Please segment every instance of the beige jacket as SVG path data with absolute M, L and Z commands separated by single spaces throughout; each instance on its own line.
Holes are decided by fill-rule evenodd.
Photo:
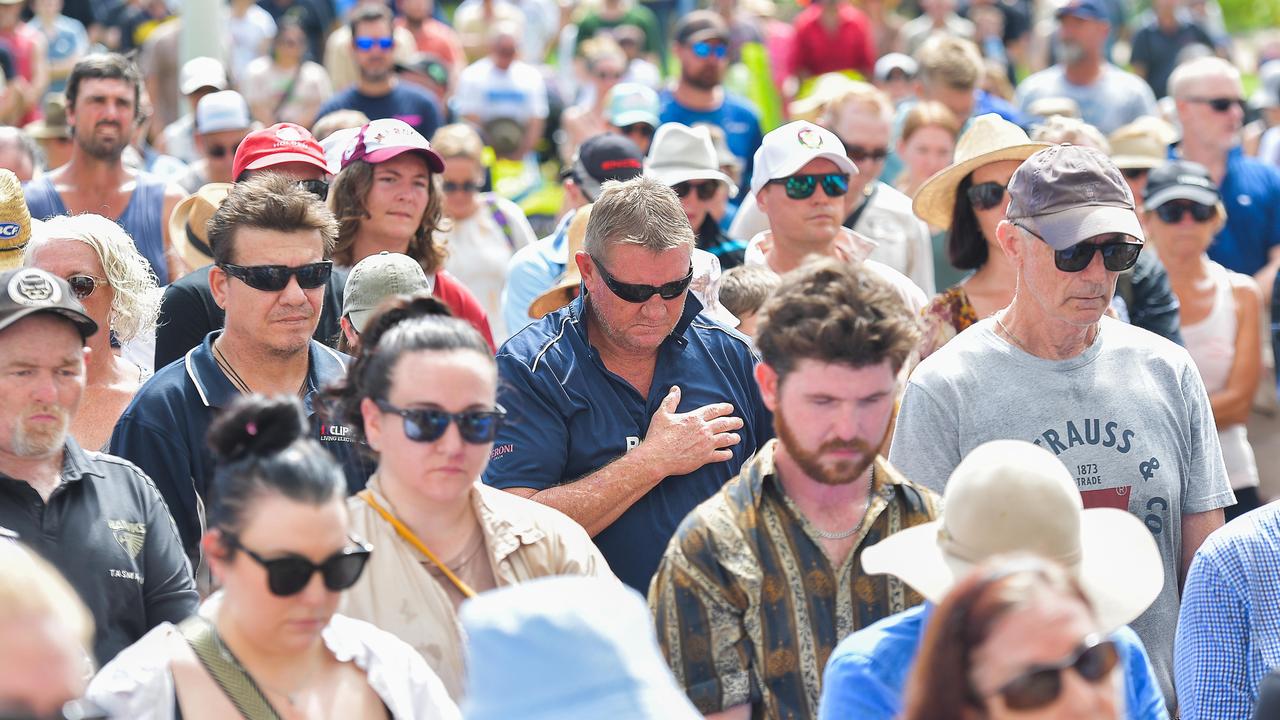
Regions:
M 449 596 L 423 565 L 426 558 L 397 535 L 395 529 L 358 496 L 348 499 L 352 531 L 374 545 L 374 551 L 359 582 L 344 594 L 339 613 L 369 622 L 413 645 L 442 680 L 451 698 L 461 701 L 465 678 L 463 631 Z M 582 527 L 555 509 L 476 482 L 471 496 L 481 526 L 498 587 L 552 575 L 613 576 L 605 560 Z M 395 508 L 385 499 L 376 476 L 367 484 L 379 503 L 396 515 Z

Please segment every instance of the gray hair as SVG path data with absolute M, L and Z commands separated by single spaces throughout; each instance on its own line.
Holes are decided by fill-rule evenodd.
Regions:
M 1111 154 L 1110 144 L 1104 135 L 1094 126 L 1079 119 L 1059 115 L 1055 115 L 1048 118 L 1042 123 L 1034 126 L 1030 135 L 1030 140 L 1060 144 L 1069 143 L 1075 145 L 1093 148 L 1107 155 Z
M 1189 86 L 1198 80 L 1209 78 L 1226 78 L 1239 87 L 1241 83 L 1240 71 L 1224 59 L 1214 56 L 1196 58 L 1179 64 L 1170 75 L 1168 83 L 1168 95 L 1176 99 L 1183 99 L 1189 91 Z
M 122 227 L 113 221 L 96 214 L 82 214 L 74 216 L 59 216 L 49 219 L 33 236 L 24 253 L 24 265 L 31 266 L 36 252 L 40 247 L 59 240 L 79 241 L 93 249 L 97 254 L 107 281 L 114 293 L 109 327 L 123 344 L 141 335 L 153 332 L 158 318 L 162 296 L 156 277 L 147 260 L 139 253 L 133 240 Z
M 616 245 L 637 245 L 655 253 L 686 247 L 692 249 L 695 243 L 694 234 L 678 198 L 672 189 L 663 182 L 647 176 L 641 176 L 624 182 L 612 181 L 604 183 L 599 197 L 592 207 L 591 216 L 587 226 L 583 248 L 591 257 L 602 258 L 607 256 L 608 249 Z
M 34 139 L 24 130 L 14 127 L 5 126 L 0 128 L 0 145 L 12 143 L 29 159 L 35 171 L 42 171 L 46 169 L 46 157 L 44 151 Z

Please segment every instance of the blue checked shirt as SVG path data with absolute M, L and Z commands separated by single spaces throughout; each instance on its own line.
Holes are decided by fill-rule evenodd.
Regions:
M 1280 667 L 1280 503 L 1272 503 L 1232 521 L 1211 535 L 1196 552 L 1186 580 L 1175 643 L 1175 686 L 1183 720 L 1246 720 L 1251 719 L 1260 681 L 1274 668 Z

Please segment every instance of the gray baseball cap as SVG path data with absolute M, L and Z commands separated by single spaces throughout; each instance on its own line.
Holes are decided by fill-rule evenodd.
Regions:
M 362 333 L 369 318 L 384 300 L 393 296 L 429 290 L 431 286 L 420 264 L 405 254 L 383 252 L 364 258 L 351 269 L 344 288 L 342 314 L 348 318 L 357 332 Z
M 1134 198 L 1118 167 L 1103 153 L 1088 147 L 1065 144 L 1048 147 L 1030 156 L 1015 172 L 1008 185 L 1010 200 L 1006 216 L 1010 222 L 1038 236 L 1055 250 L 1063 250 L 1095 236 L 1111 233 L 1122 233 L 1140 240 L 1146 240 L 1135 209 Z

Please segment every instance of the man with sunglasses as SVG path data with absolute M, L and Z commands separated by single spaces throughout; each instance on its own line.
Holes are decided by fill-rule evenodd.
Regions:
M 176 181 L 189 193 L 194 193 L 208 183 L 229 183 L 234 181 L 233 162 L 239 145 L 254 127 L 247 102 L 237 91 L 228 90 L 213 93 L 201 99 L 196 107 L 195 120 L 195 146 L 201 157 L 189 165 L 187 173 Z
M 751 375 L 755 360 L 746 338 L 700 315 L 703 307 L 690 293 L 694 236 L 675 194 L 657 179 L 642 177 L 623 183 L 608 183 L 593 206 L 582 250 L 574 257 L 586 291 L 569 305 L 525 327 L 499 348 L 499 401 L 510 418 L 499 431 L 484 479 L 487 484 L 548 505 L 568 514 L 590 533 L 614 572 L 628 585 L 645 592 L 666 544 L 685 515 L 723 485 L 772 434 L 772 421 Z
M 98 330 L 65 281 L 37 268 L 26 268 L 0 273 L 0 525 L 18 534 L 18 539 L 58 568 L 92 611 L 95 626 L 94 655 L 100 666 L 162 622 L 178 622 L 194 612 L 198 601 L 190 569 L 166 506 L 150 479 L 131 464 L 111 456 L 81 448 L 68 432 L 85 391 L 85 341 Z
M 665 123 L 658 128 L 645 169 L 646 174 L 667 184 L 675 192 L 696 235 L 696 246 L 713 254 L 723 270 L 743 264 L 745 242 L 727 237 L 710 211 L 712 201 L 721 188 L 726 188 L 730 195 L 736 194 L 737 188 L 730 178 L 719 170 L 717 154 L 709 130 L 705 127 L 691 128 L 679 123 Z
M 657 127 L 661 124 L 659 118 L 659 101 L 657 93 L 651 88 L 635 82 L 621 82 L 610 91 L 606 113 L 610 131 L 624 136 L 636 143 L 644 155 L 648 155 Z
M 204 439 L 214 415 L 242 394 L 302 396 L 315 437 L 342 464 L 351 492 L 361 490 L 372 468 L 360 455 L 349 428 L 319 415 L 314 401 L 320 389 L 345 375 L 348 358 L 313 340 L 332 270 L 330 255 L 337 236 L 337 222 L 325 204 L 287 177 L 271 173 L 235 184 L 208 223 L 208 236 L 214 262 L 207 275 L 213 299 L 225 312 L 225 329 L 211 331 L 199 346 L 164 368 L 143 385 L 117 423 L 110 444 L 112 453 L 133 461 L 154 479 L 174 518 L 188 555 L 196 563 L 203 526 L 203 500 L 215 461 Z
M 1186 350 L 1161 337 L 1106 316 L 1119 273 L 1135 265 L 1144 237 L 1126 181 L 1108 157 L 1091 148 L 1060 144 L 1036 152 L 1015 171 L 1008 185 L 1009 206 L 996 238 L 1017 272 L 1017 289 L 1010 306 L 966 329 L 917 366 L 904 392 L 889 460 L 914 480 L 939 491 L 964 454 L 986 441 L 1009 438 L 1029 440 L 1053 452 L 1071 471 L 1085 507 L 1114 507 L 1136 515 L 1154 535 L 1162 557 L 1166 582 L 1154 604 L 1132 624 L 1148 649 L 1168 705 L 1173 708 L 1172 659 L 1180 580 L 1202 539 L 1223 523 L 1222 508 L 1234 503 L 1209 399 L 1199 373 Z
M 1280 171 L 1244 155 L 1239 143 L 1244 115 L 1244 98 L 1239 71 L 1224 59 L 1207 57 L 1190 61 L 1178 66 L 1170 76 L 1169 86 L 1183 131 L 1180 143 L 1174 147 L 1173 156 L 1204 165 L 1217 185 L 1228 217 L 1209 249 L 1209 258 L 1232 271 L 1254 276 L 1269 302 L 1280 263 Z

